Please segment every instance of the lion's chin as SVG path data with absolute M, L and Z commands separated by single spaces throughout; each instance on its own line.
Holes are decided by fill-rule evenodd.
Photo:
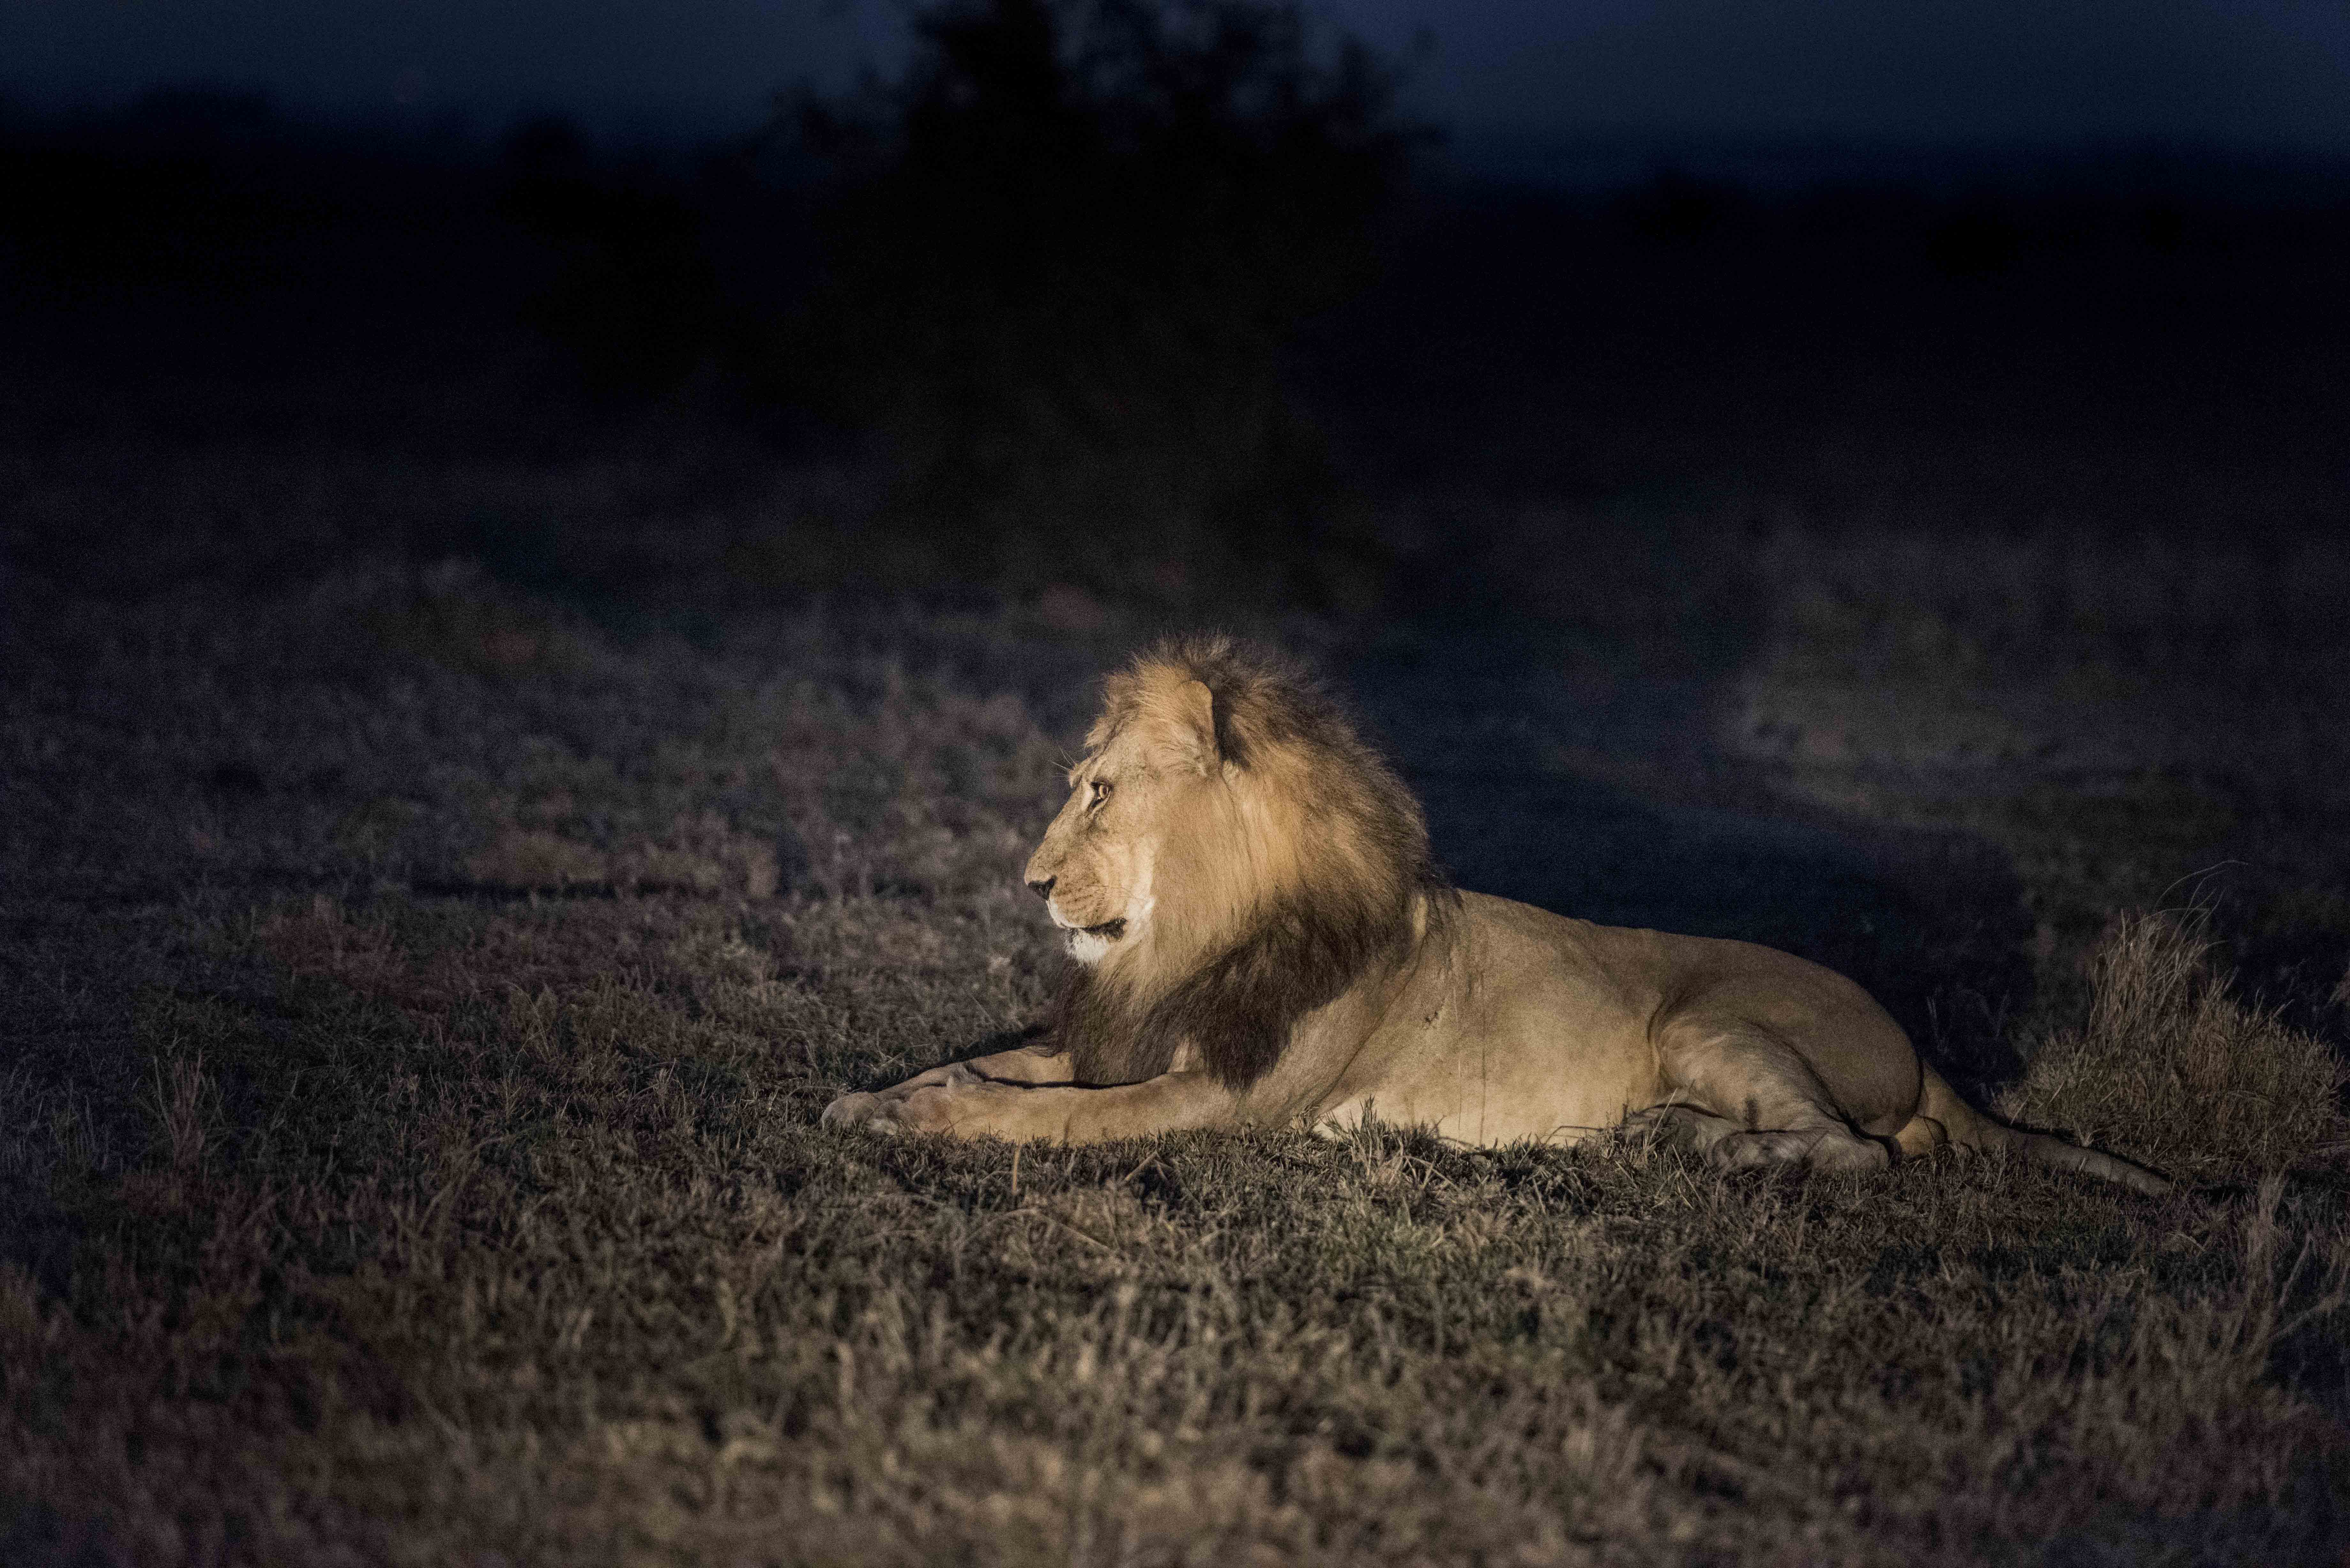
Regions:
M 1096 964 L 1125 933 L 1127 921 L 1120 918 L 1091 927 L 1069 929 L 1066 933 L 1069 952 L 1078 962 L 1088 965 Z

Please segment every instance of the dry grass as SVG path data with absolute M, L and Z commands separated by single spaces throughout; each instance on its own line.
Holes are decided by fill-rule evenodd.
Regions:
M 0 1559 L 127 1563 L 2244 1562 L 2328 1561 L 2350 1541 L 2343 1357 L 2350 1224 L 2339 1190 L 2307 1179 L 2153 1202 L 2037 1170 L 1951 1158 L 1872 1178 L 1735 1179 L 1629 1146 L 1468 1154 L 1393 1128 L 1332 1142 L 1274 1134 L 1027 1152 L 821 1134 L 814 1116 L 838 1086 L 888 1079 L 1033 1017 L 1051 978 L 1045 939 L 1013 873 L 1058 786 L 1047 725 L 1090 660 L 992 621 L 741 619 L 711 646 L 615 639 L 553 607 L 522 606 L 567 651 L 556 661 L 476 658 L 489 610 L 414 615 L 408 585 L 358 577 L 278 597 L 21 601 L 6 633 L 0 981 Z M 2303 1044 L 2205 982 L 2161 990 L 2168 950 L 2144 935 L 2108 965 L 2081 1041 L 2159 1039 L 2176 1073 L 2111 1102 L 2083 1099 L 2055 1045 L 2032 1084 L 2059 1118 L 2196 1168 L 2278 1168 L 2316 1145 L 2238 1118 L 2173 1130 L 2199 1040 L 2233 1043 L 2227 1085 L 2273 1088 L 2311 1071 Z
M 2001 1108 L 2012 1118 L 2072 1127 L 2092 1142 L 2126 1139 L 2131 1154 L 2182 1176 L 2241 1178 L 2337 1162 L 2350 1152 L 2350 1118 L 2344 1114 L 2343 1093 L 2350 1074 L 2324 1042 L 2236 996 L 2226 975 L 2216 972 L 2201 913 L 2155 912 L 2120 916 L 2086 960 L 2090 1007 L 2085 1023 L 2057 1033 L 2034 1053 L 2028 1071 Z

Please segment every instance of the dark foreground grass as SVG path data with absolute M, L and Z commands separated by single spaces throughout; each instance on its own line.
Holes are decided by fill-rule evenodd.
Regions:
M 2177 1096 L 2228 1089 L 2179 1073 L 2094 1103 L 2101 1137 L 2231 1182 L 2158 1202 L 2029 1168 L 1952 1156 L 1869 1178 L 1731 1178 L 1630 1144 L 1470 1154 L 1392 1128 L 1335 1142 L 1281 1133 L 1026 1151 L 819 1133 L 815 1115 L 838 1087 L 890 1078 L 1032 1018 L 1051 979 L 1044 941 L 1012 874 L 1059 786 L 1038 703 L 1070 654 L 1024 648 L 1008 621 L 929 622 L 910 659 L 880 630 L 803 619 L 733 624 L 713 650 L 656 636 L 628 645 L 544 607 L 363 574 L 275 598 L 168 597 L 134 609 L 24 599 L 7 645 L 5 1047 L 0 1072 L 0 1558 L 12 1562 L 791 1562 L 2330 1561 L 2350 1540 L 2344 1335 L 2350 1233 L 2324 1112 L 2299 1141 L 2200 1143 Z M 2077 1041 L 2025 1086 L 2048 1121 L 2084 1109 Z M 2125 950 L 2079 1038 L 2110 1049 Z

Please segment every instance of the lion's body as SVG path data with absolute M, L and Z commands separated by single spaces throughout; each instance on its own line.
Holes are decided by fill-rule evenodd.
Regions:
M 1596 926 L 1504 899 L 1467 893 L 1437 959 L 1372 1028 L 1336 1083 L 1297 1089 L 1315 1103 L 1298 1108 L 1311 1119 L 1352 1122 L 1371 1112 L 1387 1120 L 1430 1126 L 1446 1137 L 1479 1146 L 1531 1138 L 1567 1141 L 1619 1125 L 1627 1116 L 1667 1101 L 1673 1088 L 1668 1054 L 1700 1035 L 1763 1025 L 1795 1049 L 1846 1116 L 1867 1134 L 1891 1135 L 1908 1121 L 1922 1092 L 1919 1066 L 1898 1026 L 1851 981 L 1800 959 L 1747 944 Z
M 1737 1166 L 1804 1160 L 1831 1168 L 1874 1168 L 1946 1143 L 1999 1147 L 2156 1192 L 2168 1185 L 2140 1167 L 1981 1116 L 1922 1064 L 1901 1027 L 1855 982 L 1804 960 L 1753 944 L 1591 925 L 1505 899 L 1452 891 L 1434 870 L 1416 802 L 1322 697 L 1279 662 L 1219 640 L 1164 647 L 1114 680 L 1064 807 L 1027 871 L 1084 966 L 1038 1044 L 930 1071 L 882 1093 L 842 1096 L 827 1120 L 1028 1140 L 1091 1141 L 1196 1127 L 1353 1124 L 1371 1116 L 1473 1145 L 1575 1140 L 1630 1124 Z

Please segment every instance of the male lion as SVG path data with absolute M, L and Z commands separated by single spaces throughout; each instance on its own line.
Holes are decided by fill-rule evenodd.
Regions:
M 1453 891 L 1434 865 L 1418 802 L 1319 691 L 1275 656 L 1219 638 L 1166 641 L 1110 679 L 1071 791 L 1024 871 L 1080 966 L 1037 1044 L 933 1069 L 881 1092 L 843 1095 L 824 1112 L 825 1123 L 1075 1142 L 1238 1125 L 1351 1125 L 1372 1114 L 1471 1144 L 1577 1139 L 1625 1124 L 1690 1144 L 1723 1167 L 1805 1162 L 1832 1168 L 1877 1168 L 1945 1143 L 2012 1148 L 2033 1159 L 2161 1193 L 2169 1183 L 2126 1160 L 2002 1125 L 1974 1110 L 1921 1062 L 1901 1028 L 1856 983 L 1815 964 L 1754 944 L 1592 925 L 1499 898 Z

